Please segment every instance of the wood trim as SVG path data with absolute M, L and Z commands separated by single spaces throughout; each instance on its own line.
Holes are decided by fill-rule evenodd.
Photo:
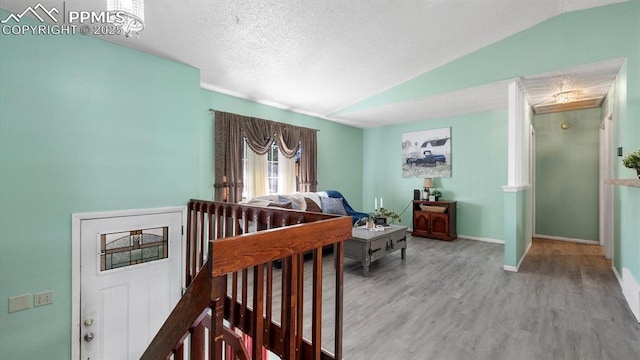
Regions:
M 595 108 L 601 107 L 604 97 L 599 97 L 601 98 L 597 98 L 575 101 L 569 103 L 559 104 L 554 104 L 538 106 L 533 106 L 532 108 L 535 115 L 539 115 L 558 112 L 561 112 Z
M 270 351 L 281 357 L 284 357 L 284 347 L 283 342 L 279 339 L 282 339 L 284 328 L 276 323 L 265 323 L 265 327 L 268 327 L 268 332 L 273 335 L 269 337 L 265 337 L 265 344 Z M 300 354 L 301 359 L 337 360 L 343 357 L 338 357 L 324 349 L 321 349 L 320 358 L 313 358 L 313 351 L 311 343 L 307 340 L 303 338 L 301 343 Z M 227 316 L 231 308 L 235 307 L 236 319 L 230 319 L 231 322 L 237 321 L 240 317 L 239 310 L 241 304 L 237 303 L 233 306 L 231 306 L 230 296 L 225 299 L 225 316 Z M 242 331 L 246 333 L 251 333 L 253 330 L 253 324 L 250 320 L 245 328 L 237 327 Z M 247 309 L 242 317 L 253 319 L 254 317 L 252 309 Z M 340 354 L 343 352 L 340 349 Z
M 335 319 L 334 340 L 335 344 L 334 353 L 336 360 L 341 360 L 343 357 L 343 345 L 342 341 L 343 335 L 343 312 L 344 284 L 344 260 L 345 246 L 344 242 L 340 242 L 334 245 L 334 251 L 336 274 L 335 284 L 336 288 L 335 315 Z
M 252 354 L 251 358 L 254 360 L 262 360 L 262 348 L 264 345 L 264 319 L 261 312 L 254 312 L 252 319 L 254 325 L 251 334 L 253 343 L 252 348 Z M 264 299 L 264 265 L 259 265 L 254 268 L 253 290 L 253 309 L 263 309 Z
M 320 358 L 321 342 L 322 336 L 322 281 L 323 275 L 322 262 L 323 253 L 321 248 L 313 251 L 313 284 L 312 315 L 312 333 L 311 340 L 313 356 L 314 360 Z
M 212 242 L 214 256 L 211 276 L 218 276 L 290 256 L 310 251 L 316 248 L 323 247 L 351 237 L 351 225 L 352 221 L 350 217 L 337 217 L 331 219 L 314 222 L 312 227 L 302 224 L 267 230 L 254 233 L 231 237 L 218 239 Z M 321 236 L 309 236 L 310 231 Z
M 142 356 L 140 360 L 150 360 L 163 359 L 174 350 L 175 340 L 181 338 L 194 327 L 198 325 L 210 302 L 210 295 L 211 283 L 206 271 L 200 271 L 195 278 L 180 301 L 178 303 L 150 344 Z
M 223 356 L 224 328 L 223 320 L 228 319 L 230 330 L 237 328 L 252 338 L 249 346 L 252 359 L 263 360 L 263 346 L 285 359 L 335 359 L 332 355 L 321 349 L 322 295 L 322 248 L 332 244 L 336 245 L 336 336 L 342 336 L 343 241 L 352 237 L 351 219 L 347 217 L 273 209 L 196 200 L 189 203 L 187 238 L 189 238 L 186 271 L 192 280 L 185 294 L 173 311 L 143 356 L 144 359 L 159 358 L 172 353 L 177 358 L 185 354 L 180 352 L 187 337 L 191 337 L 190 354 L 200 357 L 204 355 L 203 325 L 209 322 L 209 358 L 219 359 Z M 312 329 L 313 343 L 303 339 L 303 296 L 304 280 L 303 253 L 314 251 L 313 280 Z M 283 261 L 281 326 L 271 320 L 273 263 L 276 259 Z M 248 230 L 249 218 L 259 231 L 243 234 Z M 336 354 L 342 354 L 342 339 L 336 339 Z M 253 284 L 249 286 L 249 267 L 253 270 Z M 231 280 L 231 294 L 227 295 L 227 279 Z M 250 290 L 254 301 L 250 305 L 248 299 Z M 268 317 L 264 316 L 265 306 L 270 309 Z M 238 353 L 243 351 L 234 345 L 234 351 Z M 265 272 L 268 277 L 265 291 Z M 195 269 L 205 269 L 194 274 Z M 210 311 L 210 320 L 205 318 Z M 208 245 L 208 252 L 202 251 Z
M 221 276 L 211 279 L 211 286 L 209 295 L 211 300 L 210 305 L 212 317 L 211 320 L 211 325 L 212 329 L 209 333 L 209 358 L 215 360 L 222 360 L 223 352 L 224 306 L 226 299 L 226 276 Z

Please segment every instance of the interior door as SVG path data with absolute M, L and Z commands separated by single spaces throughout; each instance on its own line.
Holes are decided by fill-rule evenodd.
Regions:
M 181 232 L 182 212 L 163 213 L 81 220 L 80 230 L 80 359 L 84 360 L 101 359 L 138 359 L 155 335 L 181 296 L 182 275 Z

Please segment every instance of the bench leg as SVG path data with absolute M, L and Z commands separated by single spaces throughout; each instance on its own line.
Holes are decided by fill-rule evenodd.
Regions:
M 363 263 L 363 275 L 366 277 L 368 277 L 369 273 L 369 265 L 368 263 L 366 264 Z

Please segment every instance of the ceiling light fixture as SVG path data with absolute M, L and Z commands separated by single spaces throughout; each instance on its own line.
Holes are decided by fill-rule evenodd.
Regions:
M 574 90 L 570 90 L 572 91 L 564 91 L 557 93 L 553 96 L 556 103 L 563 104 L 569 103 L 575 101 L 577 98 L 578 92 Z
M 121 27 L 125 36 L 130 37 L 132 33 L 139 37 L 139 32 L 144 29 L 144 0 L 107 0 L 107 10 L 112 12 L 112 18 L 117 25 Z
M 570 80 L 565 78 L 560 78 L 560 87 L 559 92 L 553 95 L 555 102 L 559 104 L 564 104 L 572 102 L 576 100 L 578 95 L 578 91 L 574 90 L 568 90 L 570 87 Z

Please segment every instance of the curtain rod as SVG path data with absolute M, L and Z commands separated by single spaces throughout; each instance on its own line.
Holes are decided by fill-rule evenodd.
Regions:
M 288 125 L 297 126 L 299 127 L 308 129 L 313 130 L 317 132 L 321 131 L 318 129 L 309 128 L 296 125 L 291 124 L 287 124 Z M 210 113 L 211 112 L 214 112 L 219 111 L 212 108 L 209 108 Z M 265 119 L 264 120 L 268 121 L 272 121 L 276 122 L 273 120 L 269 120 Z M 241 115 L 239 116 L 243 116 L 245 115 Z M 238 115 L 240 114 L 235 114 Z M 287 123 L 283 123 L 285 124 Z

